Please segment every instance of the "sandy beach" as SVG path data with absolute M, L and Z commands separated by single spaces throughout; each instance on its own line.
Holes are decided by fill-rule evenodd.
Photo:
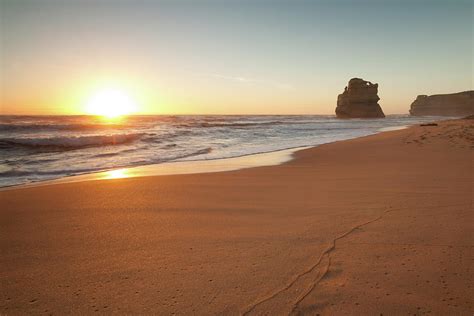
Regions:
M 0 314 L 126 314 L 231 315 L 252 314 L 285 315 L 289 314 L 332 315 L 400 315 L 405 314 L 472 315 L 474 311 L 473 270 L 474 251 L 473 220 L 473 168 L 474 120 L 441 121 L 438 126 L 417 126 L 298 151 L 293 160 L 276 166 L 259 167 L 226 172 L 145 177 L 83 182 L 11 189 L 0 192 L 1 209 L 0 226 Z

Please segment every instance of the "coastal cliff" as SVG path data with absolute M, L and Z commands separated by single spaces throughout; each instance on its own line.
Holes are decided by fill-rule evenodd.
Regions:
M 343 93 L 338 96 L 337 105 L 335 112 L 338 118 L 384 118 L 385 116 L 378 102 L 380 99 L 377 94 L 378 90 L 378 84 L 372 84 L 371 82 L 358 78 L 351 78 Z
M 410 114 L 414 116 L 427 116 L 431 115 L 436 116 L 465 116 L 474 114 L 474 91 L 471 90 L 452 94 L 443 94 L 427 96 L 428 95 L 419 95 L 411 105 Z

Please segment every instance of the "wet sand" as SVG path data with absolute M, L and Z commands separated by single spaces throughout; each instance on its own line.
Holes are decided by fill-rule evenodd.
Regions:
M 417 127 L 324 145 L 296 152 L 294 159 L 281 165 L 215 173 L 176 175 L 92 181 L 13 189 L 0 192 L 1 211 L 0 224 L 0 314 L 122 313 L 147 314 L 316 314 L 441 314 L 471 315 L 474 311 L 473 304 L 473 176 L 474 120 L 443 121 L 437 126 Z

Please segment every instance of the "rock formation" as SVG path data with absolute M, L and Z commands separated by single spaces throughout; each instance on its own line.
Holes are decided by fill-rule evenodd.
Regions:
M 359 78 L 352 78 L 349 82 L 343 93 L 338 96 L 337 105 L 335 112 L 338 118 L 384 118 L 385 116 L 378 102 L 380 99 L 377 94 L 378 90 L 378 84 L 372 84 L 372 83 Z
M 465 116 L 474 114 L 474 91 L 471 90 L 452 94 L 445 94 L 426 96 L 428 95 L 419 95 L 411 105 L 410 114 L 416 116 L 427 116 L 431 115 L 436 116 Z

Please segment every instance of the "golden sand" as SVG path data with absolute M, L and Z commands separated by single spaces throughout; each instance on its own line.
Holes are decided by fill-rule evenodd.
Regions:
M 439 126 L 417 127 L 325 145 L 296 152 L 295 159 L 280 165 L 214 173 L 158 176 L 69 183 L 0 191 L 1 212 L 0 223 L 0 314 L 74 313 L 195 314 L 282 314 L 297 313 L 331 315 L 338 314 L 381 315 L 408 314 L 469 315 L 473 314 L 473 168 L 474 120 L 443 121 Z

